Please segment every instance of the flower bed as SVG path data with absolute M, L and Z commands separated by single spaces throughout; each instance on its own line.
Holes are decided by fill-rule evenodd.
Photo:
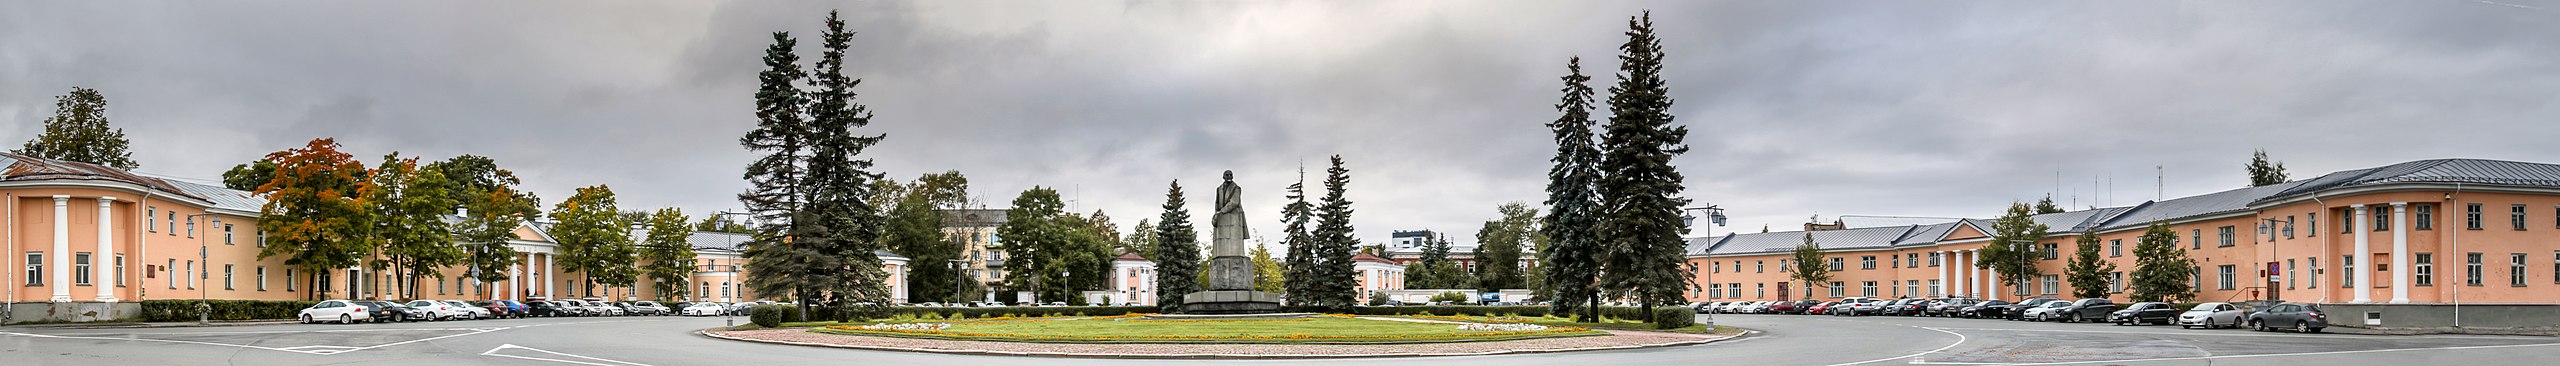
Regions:
M 828 326 L 811 330 L 818 333 L 946 339 L 1080 343 L 1388 343 L 1502 340 L 1599 335 L 1604 333 L 1585 328 L 1523 324 L 1461 324 L 1378 320 L 1329 316 L 1289 319 L 1253 319 L 1213 320 L 1207 319 L 1147 320 L 1116 317 L 1094 318 L 1033 318 L 1002 320 L 983 320 Z

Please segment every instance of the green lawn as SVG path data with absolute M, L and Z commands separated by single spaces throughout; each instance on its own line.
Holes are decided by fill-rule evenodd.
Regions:
M 1598 335 L 1602 332 L 1572 327 L 1551 327 L 1544 331 L 1462 331 L 1454 324 L 1361 319 L 1332 316 L 1319 316 L 1300 319 L 1218 320 L 1184 320 L 1174 321 L 1111 317 L 1073 317 L 953 321 L 949 329 L 934 331 L 892 331 L 859 329 L 860 325 L 829 326 L 812 330 L 824 333 L 960 339 L 1048 342 L 1097 342 L 1120 343 L 1173 342 L 1189 343 L 1212 342 L 1256 343 L 1361 343 L 1498 340 L 1568 336 Z

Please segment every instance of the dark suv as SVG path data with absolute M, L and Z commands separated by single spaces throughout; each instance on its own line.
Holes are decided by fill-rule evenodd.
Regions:
M 2085 298 L 2075 301 L 2070 305 L 2057 310 L 2049 316 L 2064 322 L 2091 322 L 2104 319 L 2120 307 L 2107 298 Z
M 406 306 L 395 302 L 365 300 L 352 302 L 356 305 L 366 307 L 373 322 L 393 322 L 416 321 L 422 319 L 431 319 L 435 317 L 426 310 Z
M 578 309 L 566 307 L 559 303 L 550 301 L 537 300 L 526 302 L 528 310 L 528 315 L 535 316 L 551 317 L 572 316 L 578 316 L 582 311 Z
M 2328 326 L 2325 314 L 2317 305 L 2306 303 L 2283 303 L 2249 315 L 2247 321 L 2251 328 L 2262 331 L 2273 331 L 2279 329 L 2289 329 L 2304 333 L 2317 333 Z
M 2108 317 L 2108 321 L 2121 325 L 2173 324 L 2181 311 L 2164 302 L 2138 302 L 2111 313 Z
M 1973 304 L 1960 309 L 1956 312 L 1955 316 L 1970 318 L 1995 318 L 2004 316 L 2003 311 L 2005 311 L 2011 303 L 1999 300 L 1985 300 Z

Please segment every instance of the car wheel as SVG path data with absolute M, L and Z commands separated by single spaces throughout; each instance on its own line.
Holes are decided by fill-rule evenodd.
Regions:
M 2299 333 L 2312 333 L 2311 329 L 2308 325 L 2307 321 L 2297 321 L 2294 327 L 2294 330 Z
M 352 315 L 342 314 L 339 319 L 341 324 L 355 324 L 351 317 Z
M 308 314 L 301 314 L 299 317 L 300 323 L 305 324 L 309 324 L 313 323 L 313 318 Z
M 2255 320 L 2248 321 L 2248 327 L 2256 331 L 2268 331 L 2268 329 L 2263 326 L 2263 322 Z

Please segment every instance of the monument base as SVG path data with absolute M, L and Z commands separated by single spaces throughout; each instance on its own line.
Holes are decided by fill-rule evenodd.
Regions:
M 1281 307 L 1279 294 L 1266 292 L 1243 290 L 1214 290 L 1185 294 L 1180 311 L 1185 314 L 1257 314 L 1278 312 Z

